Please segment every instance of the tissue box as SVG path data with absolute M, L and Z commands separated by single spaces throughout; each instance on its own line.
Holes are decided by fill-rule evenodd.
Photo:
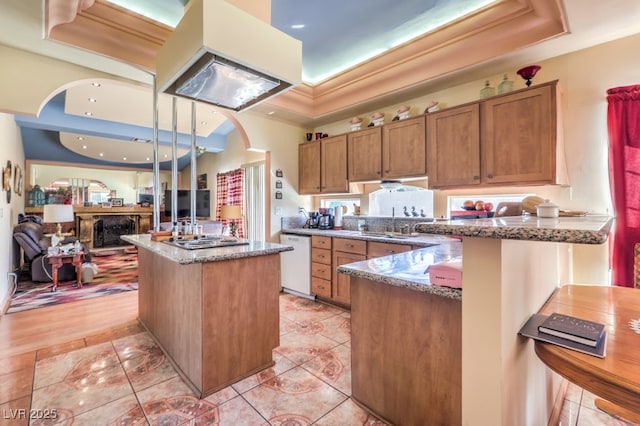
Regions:
M 462 288 L 462 258 L 457 258 L 434 264 L 429 267 L 428 270 L 430 280 L 433 285 L 445 286 L 455 288 Z

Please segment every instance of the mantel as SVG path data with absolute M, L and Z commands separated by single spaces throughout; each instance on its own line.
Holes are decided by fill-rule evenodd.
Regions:
M 151 215 L 153 214 L 153 207 L 143 207 L 137 205 L 133 206 L 111 207 L 91 206 L 93 207 L 74 206 L 74 214 L 114 215 L 112 214 L 128 214 Z M 25 207 L 25 214 L 29 214 L 42 215 L 43 211 L 43 207 Z

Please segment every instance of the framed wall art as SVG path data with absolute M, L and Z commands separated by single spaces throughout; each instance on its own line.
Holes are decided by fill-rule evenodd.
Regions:
M 122 207 L 123 205 L 123 198 L 112 198 L 111 201 L 111 205 L 114 207 Z

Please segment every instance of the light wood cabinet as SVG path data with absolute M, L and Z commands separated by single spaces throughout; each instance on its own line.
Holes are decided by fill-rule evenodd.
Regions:
M 373 258 L 386 256 L 404 252 L 409 251 L 413 249 L 411 245 L 404 244 L 400 244 L 386 243 L 370 241 L 367 246 L 367 258 Z
M 348 192 L 347 167 L 347 136 L 345 134 L 323 139 L 319 141 L 310 142 L 299 145 L 299 194 L 339 193 Z
M 556 98 L 557 82 L 543 85 L 504 96 L 489 99 L 481 103 L 482 131 L 481 135 L 482 151 L 482 181 L 488 184 L 536 184 L 555 183 L 556 173 L 556 163 L 557 117 Z
M 558 82 L 554 81 L 529 89 L 525 89 L 473 103 L 429 114 L 427 118 L 427 141 L 429 188 L 450 188 L 475 186 L 560 184 L 567 182 L 562 140 L 558 131 Z
M 359 261 L 366 260 L 366 248 L 367 242 L 362 240 L 357 240 L 338 238 L 333 238 L 333 249 L 332 260 L 333 268 L 332 291 L 332 299 L 333 301 L 346 306 L 350 306 L 350 276 L 343 274 L 339 274 L 337 271 L 338 266 Z
M 347 134 L 321 139 L 321 193 L 333 193 L 348 192 L 347 165 Z
M 321 141 L 316 141 L 314 142 L 310 142 L 299 145 L 299 173 L 298 192 L 301 194 L 314 194 L 320 192 L 320 178 L 321 170 L 320 166 L 321 152 Z
M 382 131 L 381 127 L 374 127 L 350 133 L 347 138 L 348 144 L 348 177 L 349 181 L 363 181 L 380 179 L 382 176 Z
M 428 114 L 427 119 L 427 171 L 430 188 L 476 185 L 480 184 L 480 112 L 479 104 L 475 103 Z
M 399 178 L 426 175 L 426 148 L 425 115 L 414 118 L 393 122 L 384 126 L 382 130 L 382 174 L 384 178 Z
M 332 266 L 331 243 L 333 238 L 313 235 L 311 239 L 311 291 L 318 296 L 324 298 L 331 298 Z

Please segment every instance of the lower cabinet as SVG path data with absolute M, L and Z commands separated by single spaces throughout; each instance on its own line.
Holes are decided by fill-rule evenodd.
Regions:
M 406 244 L 399 244 L 320 236 L 312 236 L 311 265 L 311 290 L 319 299 L 345 307 L 350 307 L 351 301 L 350 276 L 338 273 L 337 268 L 341 265 L 409 251 L 416 248 Z
M 331 288 L 332 274 L 331 237 L 317 236 L 312 236 L 311 241 L 311 292 L 322 298 L 330 299 L 332 294 Z
M 337 273 L 338 266 L 359 261 L 366 260 L 366 248 L 367 242 L 362 240 L 358 240 L 338 238 L 333 238 L 333 252 L 332 256 L 333 264 L 332 299 L 333 301 L 346 306 L 350 306 L 350 277 L 347 275 Z

